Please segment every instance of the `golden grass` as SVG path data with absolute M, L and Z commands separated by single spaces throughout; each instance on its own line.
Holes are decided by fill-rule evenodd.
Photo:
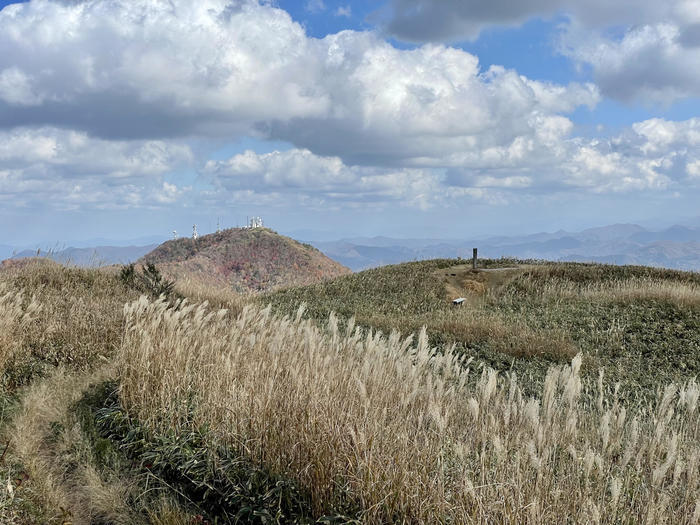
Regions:
M 109 366 L 90 372 L 78 372 L 59 367 L 49 376 L 33 383 L 24 394 L 19 412 L 5 431 L 7 438 L 12 440 L 13 459 L 22 463 L 27 479 L 21 490 L 32 492 L 32 496 L 45 510 L 42 523 L 54 524 L 89 525 L 96 523 L 107 523 L 117 525 L 131 525 L 150 523 L 174 525 L 192 523 L 192 514 L 183 512 L 180 507 L 165 494 L 148 494 L 142 483 L 132 472 L 118 472 L 111 469 L 98 468 L 95 463 L 93 445 L 84 433 L 79 420 L 73 408 L 91 386 L 100 384 L 113 377 L 113 371 Z
M 127 328 L 117 359 L 121 401 L 127 410 L 155 432 L 182 431 L 205 426 L 211 430 L 212 445 L 223 444 L 272 471 L 295 480 L 310 496 L 315 517 L 339 508 L 357 508 L 364 523 L 654 523 L 697 524 L 700 519 L 700 386 L 694 381 L 661 389 L 651 407 L 636 409 L 622 405 L 615 394 L 581 384 L 579 355 L 568 365 L 549 369 L 539 400 L 524 397 L 515 376 L 503 377 L 485 368 L 475 386 L 470 386 L 468 366 L 449 348 L 437 354 L 429 348 L 424 330 L 415 344 L 394 332 L 387 338 L 356 330 L 351 321 L 342 334 L 333 315 L 325 332 L 298 314 L 295 318 L 274 318 L 268 309 L 244 308 L 239 316 L 207 309 L 205 305 L 185 305 L 177 309 L 142 298 L 126 307 Z
M 5 369 L 8 362 L 18 357 L 18 353 L 26 351 L 25 341 L 27 329 L 40 313 L 41 307 L 34 297 L 28 298 L 25 294 L 11 290 L 4 283 L 0 282 L 0 371 Z
M 91 451 L 81 434 L 80 425 L 70 407 L 80 399 L 89 385 L 106 380 L 110 371 L 104 370 L 89 374 L 72 372 L 60 367 L 49 377 L 34 383 L 25 393 L 18 413 L 5 433 L 12 438 L 14 455 L 22 462 L 39 500 L 50 513 L 46 518 L 49 523 L 60 523 L 65 519 L 76 525 L 93 523 L 97 518 L 112 523 L 133 523 L 129 516 L 133 513 L 126 501 L 129 489 L 123 480 L 116 479 L 106 483 L 99 475 L 90 461 Z
M 401 321 L 392 315 L 361 315 L 356 318 L 361 326 L 379 327 L 388 333 L 393 329 L 398 329 L 404 333 L 418 332 L 423 326 L 430 332 L 441 334 L 447 344 L 457 342 L 469 345 L 487 343 L 491 349 L 509 356 L 521 358 L 545 356 L 554 360 L 570 360 L 580 351 L 564 330 L 542 329 L 533 329 L 520 319 L 507 319 L 504 315 L 488 311 L 481 305 L 466 304 L 465 306 L 453 308 L 449 311 L 438 312 Z
M 685 282 L 657 277 L 632 277 L 615 279 L 606 281 L 578 282 L 561 279 L 551 278 L 547 279 L 550 268 L 546 267 L 529 267 L 528 276 L 523 279 L 523 284 L 545 299 L 554 300 L 579 299 L 600 302 L 610 302 L 627 303 L 641 301 L 655 301 L 666 302 L 681 307 L 695 307 L 700 306 L 700 285 L 690 281 Z
M 253 295 L 241 294 L 233 290 L 233 288 L 227 285 L 216 286 L 191 277 L 185 277 L 175 281 L 175 291 L 185 297 L 192 302 L 201 303 L 206 302 L 214 308 L 220 309 L 224 308 L 233 313 L 240 313 L 245 305 L 252 299 Z
M 139 294 L 124 287 L 115 273 L 96 269 L 81 269 L 67 268 L 42 259 L 0 271 L 0 285 L 7 290 L 26 295 L 31 292 L 32 298 L 41 308 L 41 315 L 33 316 L 33 322 L 24 325 L 21 336 L 15 341 L 20 341 L 28 357 L 47 365 L 69 364 L 75 368 L 88 368 L 97 360 L 107 359 L 118 347 L 123 329 L 122 308 L 125 302 L 135 299 Z
M 0 472 L 15 477 L 2 483 L 13 487 L 13 500 L 0 510 L 0 521 L 8 516 L 17 516 L 18 523 L 62 523 L 69 518 L 71 523 L 90 523 L 93 516 L 109 517 L 111 523 L 125 523 L 124 487 L 118 479 L 103 483 L 91 463 L 89 445 L 83 437 L 71 406 L 83 393 L 88 384 L 104 379 L 103 374 L 90 372 L 95 365 L 104 364 L 119 346 L 123 329 L 122 304 L 137 295 L 122 286 L 115 271 L 69 269 L 46 260 L 30 260 L 0 268 L 0 393 L 3 402 L 2 423 L 2 445 L 9 443 Z M 121 518 L 115 521 L 114 509 L 121 509 Z M 13 409 L 19 397 L 19 407 Z

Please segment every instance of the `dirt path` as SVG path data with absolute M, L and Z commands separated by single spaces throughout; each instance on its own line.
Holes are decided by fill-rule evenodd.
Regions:
M 486 294 L 488 290 L 499 288 L 527 269 L 527 266 L 502 268 L 480 269 L 474 270 L 470 264 L 463 264 L 436 271 L 434 274 L 444 279 L 446 299 L 451 301 L 459 297 L 463 297 L 468 300 L 473 301 Z

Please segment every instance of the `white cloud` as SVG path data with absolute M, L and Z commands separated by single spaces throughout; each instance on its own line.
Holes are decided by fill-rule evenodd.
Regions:
M 687 163 L 686 167 L 686 171 L 688 175 L 691 179 L 700 179 L 700 160 L 695 160 Z
M 442 42 L 477 38 L 484 28 L 492 26 L 517 26 L 534 17 L 551 18 L 565 16 L 570 21 L 562 25 L 560 51 L 579 63 L 590 66 L 603 94 L 624 101 L 640 101 L 667 104 L 679 99 L 700 96 L 700 0 L 620 0 L 612 2 L 608 0 L 529 0 L 518 1 L 498 0 L 487 2 L 476 0 L 390 0 L 387 8 L 377 12 L 375 17 L 389 33 L 401 39 L 416 42 Z
M 208 161 L 201 175 L 217 189 L 209 196 L 218 202 L 247 191 L 245 198 L 264 195 L 280 201 L 299 199 L 306 204 L 356 206 L 396 204 L 424 209 L 437 206 L 450 206 L 464 200 L 505 203 L 528 196 L 557 193 L 586 192 L 591 194 L 678 191 L 700 176 L 700 164 L 693 155 L 699 141 L 700 119 L 677 122 L 654 119 L 638 123 L 610 140 L 572 138 L 556 133 L 547 137 L 547 141 L 515 140 L 511 146 L 449 156 L 450 168 L 443 167 L 445 160 L 426 162 L 422 168 L 382 168 L 347 165 L 338 157 L 318 156 L 307 150 L 294 149 L 263 154 L 247 151 L 224 161 Z
M 461 50 L 432 44 L 413 50 L 399 50 L 372 33 L 345 31 L 320 39 L 309 38 L 285 11 L 252 1 L 203 0 L 198 2 L 154 0 L 61 3 L 44 0 L 10 6 L 0 11 L 0 71 L 11 71 L 0 95 L 0 126 L 45 125 L 79 129 L 104 138 L 234 137 L 253 134 L 260 138 L 282 139 L 325 156 L 341 156 L 345 162 L 405 166 L 425 157 L 440 158 L 459 152 L 508 147 L 515 141 L 544 140 L 540 126 L 558 117 L 561 126 L 567 127 L 565 115 L 580 105 L 594 106 L 600 97 L 592 85 L 573 84 L 565 86 L 534 81 L 498 66 L 482 72 L 476 57 Z
M 326 6 L 323 0 L 307 0 L 305 7 L 306 10 L 312 13 L 318 13 L 322 12 L 326 10 Z
M 350 5 L 345 5 L 347 6 L 338 6 L 335 12 L 335 16 L 342 17 L 350 18 L 352 15 L 352 10 Z
M 573 23 L 568 26 L 562 37 L 562 52 L 576 61 L 591 66 L 597 83 L 605 95 L 621 100 L 650 102 L 667 105 L 679 99 L 700 96 L 700 28 L 697 24 L 689 25 L 685 22 L 667 21 L 630 27 L 621 38 L 613 38 L 594 33 Z M 690 41 L 694 30 L 699 39 L 694 43 Z
M 153 0 L 58 3 L 44 0 L 6 7 L 0 15 L 0 128 L 0 194 L 26 203 L 52 199 L 64 206 L 157 206 L 199 197 L 165 179 L 176 166 L 193 162 L 185 141 L 229 141 L 245 134 L 293 143 L 292 150 L 265 154 L 246 152 L 225 161 L 210 161 L 199 171 L 213 186 L 200 199 L 223 202 L 229 199 L 345 207 L 400 205 L 426 208 L 468 199 L 501 204 L 519 194 L 576 191 L 595 192 L 674 191 L 695 177 L 700 128 L 697 121 L 673 122 L 657 119 L 638 123 L 610 141 L 571 137 L 574 127 L 567 115 L 581 105 L 595 107 L 601 96 L 593 84 L 561 85 L 533 80 L 497 65 L 483 71 L 476 56 L 455 48 L 431 44 L 408 50 L 395 48 L 376 33 L 345 31 L 319 39 L 310 38 L 284 11 L 252 1 L 203 0 L 199 2 Z M 589 42 L 610 65 L 625 61 L 601 45 L 607 41 L 596 38 Z M 590 24 L 598 23 L 581 9 L 580 16 Z M 644 47 L 629 40 L 627 48 Z
M 250 150 L 223 161 L 208 161 L 202 171 L 202 176 L 208 181 L 212 182 L 219 192 L 219 198 L 225 199 L 246 190 L 258 194 L 274 195 L 281 200 L 288 201 L 290 197 L 318 205 L 331 203 L 355 206 L 394 203 L 404 206 L 413 206 L 426 209 L 445 198 L 447 189 L 441 186 L 442 175 L 435 170 L 352 167 L 345 165 L 340 158 L 317 156 L 308 150 L 293 149 L 284 152 L 276 151 L 265 154 L 258 154 Z
M 26 74 L 16 67 L 11 67 L 0 71 L 0 100 L 10 104 L 26 106 L 37 105 L 41 103 L 41 98 L 33 90 L 30 80 Z
M 589 28 L 607 27 L 622 24 L 636 24 L 653 21 L 682 11 L 681 5 L 687 5 L 686 9 L 694 10 L 698 0 L 678 0 L 667 2 L 647 0 L 620 0 L 613 2 L 606 0 L 588 0 L 584 2 L 577 0 L 494 0 L 487 2 L 480 0 L 389 0 L 387 9 L 379 10 L 373 17 L 385 24 L 387 31 L 401 39 L 415 42 L 438 41 L 454 41 L 476 38 L 483 29 L 490 26 L 516 26 L 534 17 L 551 17 L 558 14 L 569 14 Z
M 193 160 L 191 150 L 186 146 L 158 141 L 107 141 L 90 138 L 86 134 L 52 128 L 31 129 L 18 128 L 8 132 L 0 132 L 0 195 L 17 207 L 36 205 L 63 208 L 92 207 L 111 208 L 172 202 L 183 192 L 174 185 L 163 181 L 163 176 L 177 167 L 190 164 Z
M 428 45 L 412 50 L 399 50 L 370 34 L 343 32 L 326 37 L 320 44 L 325 48 L 324 81 L 333 100 L 326 118 L 301 117 L 285 121 L 277 120 L 267 123 L 264 131 L 271 137 L 288 141 L 323 155 L 336 155 L 351 163 L 394 165 L 419 165 L 422 158 L 438 159 L 453 154 L 507 146 L 519 137 L 528 139 L 537 135 L 539 124 L 581 105 L 595 106 L 599 97 L 593 85 L 573 84 L 565 87 L 531 80 L 503 67 L 492 67 L 483 73 L 475 56 L 460 50 L 442 46 Z
M 700 119 L 677 122 L 654 119 L 636 124 L 610 140 L 571 138 L 564 132 L 545 133 L 546 140 L 516 139 L 509 146 L 426 160 L 421 167 L 372 167 L 347 164 L 339 157 L 317 155 L 303 148 L 260 154 L 249 150 L 225 160 L 207 161 L 199 172 L 211 188 L 199 193 L 164 178 L 176 168 L 193 164 L 192 152 L 186 146 L 160 141 L 108 141 L 91 138 L 85 134 L 52 128 L 32 129 L 22 128 L 0 133 L 0 200 L 16 207 L 41 205 L 62 209 L 159 207 L 177 202 L 220 206 L 255 203 L 264 206 L 304 206 L 318 209 L 369 208 L 395 206 L 425 209 L 475 202 L 503 204 L 531 196 L 557 193 L 586 192 L 590 193 L 673 192 L 698 184 L 700 165 L 696 154 L 700 140 Z
M 565 173 L 563 180 L 565 184 L 580 187 L 587 187 L 595 192 L 621 192 L 643 190 L 661 191 L 674 188 L 684 188 L 692 177 L 692 164 L 688 164 L 692 158 L 692 154 L 700 144 L 700 118 L 679 122 L 668 121 L 661 119 L 650 119 L 633 125 L 623 133 L 609 140 L 592 140 L 574 139 L 570 142 L 568 155 L 571 160 L 562 162 Z
M 307 38 L 302 27 L 292 21 L 286 12 L 253 2 L 136 0 L 108 2 L 90 0 L 82 2 L 35 1 L 8 6 L 0 12 L 0 109 L 0 121 L 5 127 L 30 123 L 77 127 L 105 137 L 157 137 L 206 133 L 217 134 L 247 131 L 253 122 L 274 118 L 322 115 L 328 111 L 328 94 L 317 88 L 318 66 L 312 40 Z

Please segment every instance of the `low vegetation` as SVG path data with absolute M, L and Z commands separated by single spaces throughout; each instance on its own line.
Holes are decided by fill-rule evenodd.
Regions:
M 322 322 L 333 311 L 343 318 L 355 317 L 358 324 L 388 333 L 395 328 L 405 334 L 415 333 L 426 325 L 431 345 L 441 347 L 454 343 L 461 354 L 474 359 L 474 364 L 517 373 L 525 390 L 533 396 L 540 392 L 549 366 L 569 362 L 578 352 L 583 354 L 582 374 L 594 381 L 602 369 L 610 389 L 619 381 L 625 397 L 647 399 L 667 383 L 684 381 L 700 374 L 700 274 L 642 267 L 622 267 L 569 263 L 535 263 L 522 261 L 518 270 L 475 273 L 457 270 L 462 260 L 432 260 L 378 268 L 307 287 L 282 290 L 259 298 L 262 305 L 271 304 L 276 312 L 289 315 L 304 303 L 310 316 Z M 484 261 L 485 268 L 513 267 L 518 261 Z M 458 287 L 451 296 L 445 293 L 445 279 L 457 280 Z M 452 307 L 451 300 L 458 294 L 468 297 L 462 307 Z
M 169 283 L 156 268 L 81 270 L 35 260 L 0 270 L 1 446 L 0 522 L 22 523 L 313 523 L 700 523 L 700 388 L 698 384 L 700 279 L 697 274 L 648 269 L 568 264 L 521 264 L 517 270 L 471 273 L 455 260 L 437 260 L 377 269 L 304 288 L 287 289 L 256 298 L 193 280 Z M 468 299 L 463 307 L 451 307 L 450 299 L 457 291 Z M 512 266 L 515 261 L 486 261 L 489 268 Z
M 0 383 L 0 426 L 2 430 L 2 448 L 5 452 L 0 461 L 0 472 L 3 482 L 0 498 L 0 522 L 24 524 L 45 523 L 61 523 L 73 519 L 60 494 L 69 492 L 64 485 L 67 466 L 49 470 L 53 458 L 60 458 L 63 452 L 57 445 L 58 436 L 65 431 L 67 442 L 76 443 L 73 426 L 63 424 L 69 410 L 66 403 L 81 393 L 74 391 L 69 397 L 63 387 L 77 388 L 93 370 L 111 360 L 120 345 L 124 324 L 123 305 L 138 298 L 139 294 L 123 285 L 115 272 L 66 268 L 47 260 L 24 260 L 0 269 L 0 327 L 0 352 L 3 362 Z M 72 380 L 58 384 L 54 381 L 55 374 L 70 376 Z
M 175 289 L 175 282 L 164 278 L 158 268 L 153 263 L 147 263 L 139 272 L 134 264 L 130 264 L 121 268 L 119 276 L 124 285 L 145 294 L 149 294 L 153 297 L 157 298 L 162 295 L 169 299 L 173 298 L 176 294 Z

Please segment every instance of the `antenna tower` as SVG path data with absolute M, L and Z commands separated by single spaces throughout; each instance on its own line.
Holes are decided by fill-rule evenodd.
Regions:
M 251 229 L 260 228 L 264 227 L 264 225 L 262 217 L 258 216 L 254 216 L 249 218 L 248 219 L 247 228 Z
M 192 239 L 196 241 L 198 238 L 198 234 L 196 224 L 194 224 L 193 227 Z
M 173 240 L 176 240 L 178 238 L 177 233 L 177 231 L 175 230 L 173 230 Z

